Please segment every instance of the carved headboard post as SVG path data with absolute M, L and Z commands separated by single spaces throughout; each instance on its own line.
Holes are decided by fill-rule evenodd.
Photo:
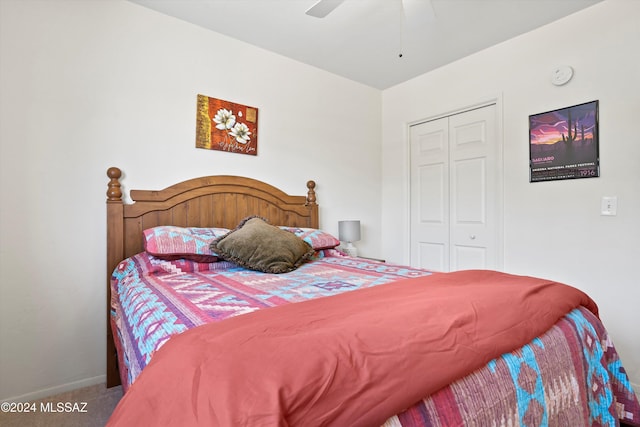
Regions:
M 107 358 L 107 387 L 112 387 L 119 384 L 119 373 L 117 363 L 117 356 L 111 326 L 110 302 L 111 296 L 110 278 L 112 273 L 117 265 L 123 258 L 124 245 L 123 238 L 124 227 L 123 216 L 123 205 L 121 185 L 119 180 L 122 174 L 120 169 L 112 167 L 107 170 L 107 175 L 110 179 L 108 184 L 107 197 L 107 273 Z
M 313 228 L 319 228 L 319 223 L 318 206 L 316 202 L 316 195 L 315 190 L 316 184 L 314 180 L 309 180 L 307 183 L 308 190 L 306 199 L 305 206 L 309 207 L 311 214 L 311 223 L 308 225 Z
M 308 189 L 306 205 L 315 205 L 316 203 L 316 199 L 315 188 L 316 184 L 314 180 L 309 180 L 307 183 L 307 187 Z
M 108 185 L 107 196 L 107 200 L 111 202 L 122 202 L 122 198 L 121 185 L 119 179 L 121 176 L 121 170 L 116 167 L 112 167 L 107 170 L 107 175 L 110 179 Z
M 107 170 L 107 175 L 110 179 L 108 184 L 107 197 L 107 245 L 108 273 L 109 277 L 115 267 L 123 258 L 123 204 L 121 186 L 119 180 L 121 173 L 120 168 L 112 167 Z

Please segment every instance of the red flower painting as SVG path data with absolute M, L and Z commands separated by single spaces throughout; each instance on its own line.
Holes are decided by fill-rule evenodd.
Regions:
M 257 155 L 258 131 L 258 108 L 200 95 L 198 95 L 197 104 L 197 114 L 196 147 L 206 149 L 253 155 Z

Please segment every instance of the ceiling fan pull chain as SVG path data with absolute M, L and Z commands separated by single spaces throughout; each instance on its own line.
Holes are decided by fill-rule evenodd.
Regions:
M 403 52 L 404 30 L 404 10 L 403 1 L 405 0 L 399 0 L 400 8 L 400 24 L 399 26 L 400 30 L 400 34 L 399 36 L 400 40 L 400 44 L 399 53 L 398 57 L 401 58 L 403 57 Z

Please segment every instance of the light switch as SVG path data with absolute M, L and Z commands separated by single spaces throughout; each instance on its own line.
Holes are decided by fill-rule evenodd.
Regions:
M 617 196 L 602 196 L 601 211 L 601 215 L 606 216 L 613 216 L 617 215 Z

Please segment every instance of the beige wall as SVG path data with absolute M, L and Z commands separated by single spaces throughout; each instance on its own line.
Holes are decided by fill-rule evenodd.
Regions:
M 640 174 L 639 170 L 640 148 L 636 129 L 640 111 L 640 57 L 637 53 L 640 46 L 640 2 L 633 0 L 607 0 L 583 11 L 414 79 L 383 92 L 382 257 L 400 262 L 409 262 L 407 231 L 408 209 L 407 124 L 496 98 L 501 109 L 504 164 L 504 269 L 512 273 L 541 276 L 571 284 L 589 293 L 600 306 L 601 316 L 613 339 L 636 389 L 640 387 L 640 342 L 638 338 L 640 287 L 637 269 L 640 235 Z M 601 178 L 534 183 L 528 183 L 528 115 L 537 113 L 599 99 Z M 575 78 L 565 86 L 557 87 L 549 83 L 552 70 L 563 63 L 575 69 Z M 618 215 L 613 217 L 600 216 L 600 205 L 602 196 L 618 196 Z
M 304 193 L 306 179 L 316 179 L 322 227 L 336 234 L 338 219 L 361 218 L 365 238 L 358 246 L 362 255 L 383 256 L 392 261 L 408 262 L 406 231 L 407 183 L 406 124 L 493 98 L 499 99 L 503 112 L 505 195 L 505 270 L 516 273 L 541 275 L 570 283 L 589 292 L 600 305 L 603 318 L 635 384 L 640 383 L 640 350 L 634 325 L 640 324 L 636 308 L 640 295 L 633 265 L 640 252 L 631 245 L 640 238 L 640 207 L 638 161 L 640 148 L 632 128 L 639 114 L 638 88 L 640 34 L 636 24 L 640 4 L 632 0 L 608 0 L 587 10 L 393 88 L 380 92 L 124 1 L 0 0 L 0 267 L 0 398 L 34 398 L 104 380 L 105 276 L 104 204 L 107 167 L 114 165 L 124 169 L 123 188 L 160 188 L 183 179 L 210 174 L 238 174 L 268 181 L 294 194 Z M 600 99 L 602 177 L 597 179 L 528 184 L 527 115 L 594 99 Z M 256 106 L 260 109 L 260 156 L 254 157 L 194 149 L 196 93 Z M 577 71 L 573 81 L 560 89 L 549 84 L 549 76 L 554 66 L 567 63 Z M 599 216 L 600 197 L 618 195 L 618 217 Z
M 0 399 L 33 398 L 104 380 L 105 367 L 105 216 L 106 168 L 116 165 L 124 170 L 123 188 L 162 188 L 178 181 L 203 175 L 224 174 L 245 175 L 269 182 L 293 194 L 305 194 L 307 179 L 316 179 L 321 225 L 336 235 L 338 220 L 360 218 L 366 231 L 379 229 L 380 183 L 380 128 L 381 92 L 124 1 L 0 0 L 0 189 L 1 193 L 0 256 Z M 257 157 L 195 149 L 196 97 L 197 93 L 259 107 L 259 153 Z M 379 233 L 366 232 L 359 246 L 363 254 L 377 255 Z

